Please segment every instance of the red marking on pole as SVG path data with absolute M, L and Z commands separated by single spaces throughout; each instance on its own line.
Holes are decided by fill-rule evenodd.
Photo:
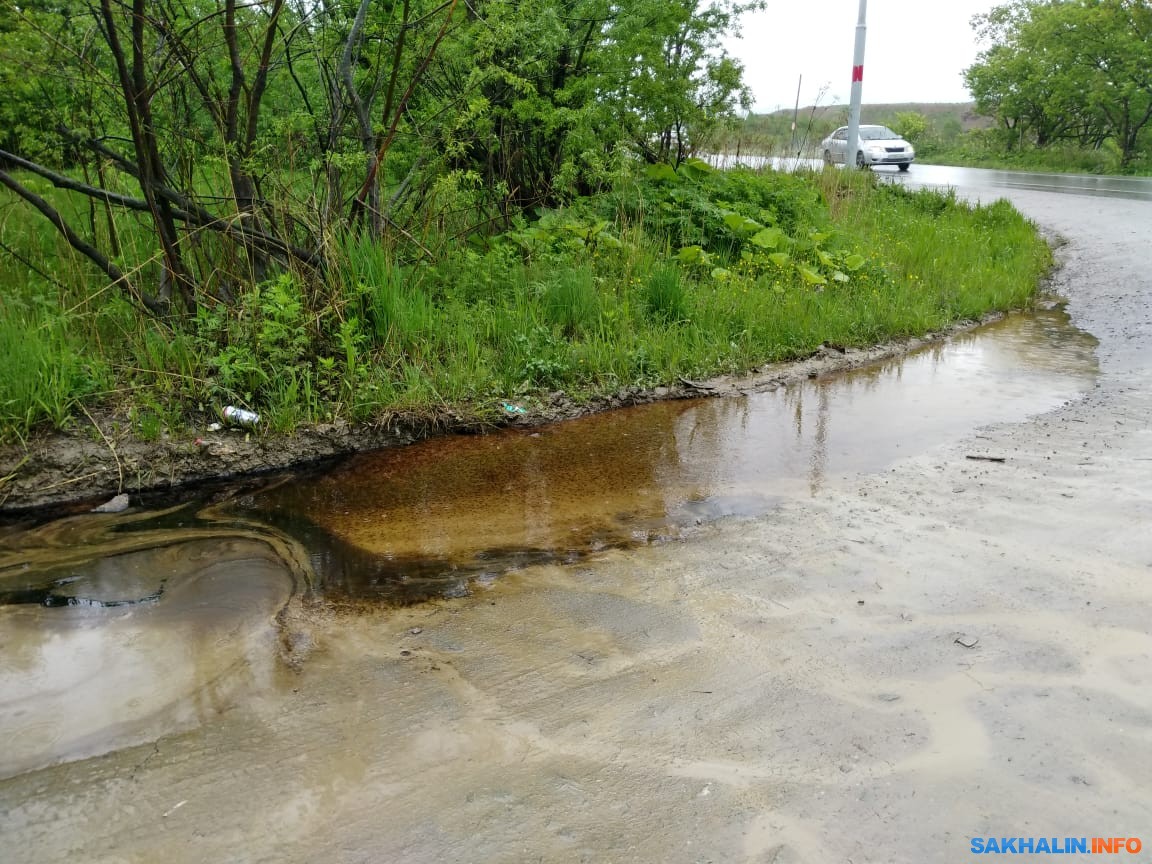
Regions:
M 863 78 L 863 65 L 858 66 L 854 66 L 852 74 L 852 82 L 862 82 Z

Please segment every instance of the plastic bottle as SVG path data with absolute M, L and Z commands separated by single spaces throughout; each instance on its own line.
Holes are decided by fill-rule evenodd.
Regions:
M 226 421 L 231 424 L 244 427 L 254 427 L 260 422 L 260 416 L 255 412 L 233 406 L 226 406 L 223 410 L 223 416 Z

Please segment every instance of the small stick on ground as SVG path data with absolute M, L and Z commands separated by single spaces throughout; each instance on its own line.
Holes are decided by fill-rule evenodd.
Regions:
M 124 478 L 123 467 L 122 463 L 118 455 L 114 444 L 103 431 L 97 422 L 82 404 L 81 409 L 92 423 L 104 441 L 116 463 L 118 474 L 118 485 L 117 494 L 123 493 Z
M 4 486 L 17 477 L 21 468 L 28 462 L 31 457 L 30 454 L 25 454 L 23 458 L 13 468 L 10 473 L 0 478 L 0 505 L 6 502 L 12 491 L 11 488 L 4 492 Z
M 714 385 L 712 385 L 693 381 L 682 376 L 679 376 L 679 381 L 691 388 L 702 390 L 715 390 L 718 388 Z
M 966 459 L 974 461 L 984 461 L 998 463 L 1006 463 L 1006 457 L 989 456 L 981 455 L 966 455 Z
M 77 477 L 57 482 L 41 488 L 40 491 L 47 491 L 51 490 L 96 477 L 104 474 L 106 469 L 101 469 Z
M 0 478 L 0 487 L 9 482 L 17 477 L 21 468 L 28 462 L 31 457 L 30 454 L 25 454 L 21 460 L 13 467 L 10 473 Z

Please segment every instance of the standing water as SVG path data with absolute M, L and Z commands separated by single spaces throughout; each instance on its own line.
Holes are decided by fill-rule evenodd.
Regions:
M 332 470 L 287 476 L 217 504 L 196 502 L 159 511 L 86 515 L 0 531 L 0 735 L 22 746 L 0 753 L 0 778 L 56 762 L 100 753 L 199 725 L 240 698 L 249 704 L 287 685 L 280 657 L 294 650 L 274 624 L 292 595 L 398 603 L 469 593 L 510 569 L 541 561 L 568 561 L 598 550 L 676 538 L 686 529 L 722 517 L 766 517 L 783 498 L 816 495 L 839 476 L 880 469 L 995 423 L 1014 422 L 1057 407 L 1091 388 L 1097 371 L 1092 337 L 1072 327 L 1061 309 L 1007 318 L 890 362 L 747 396 L 657 403 L 585 417 L 532 431 L 508 430 L 485 436 L 443 438 L 355 457 Z
M 879 469 L 992 423 L 1014 421 L 1054 408 L 1089 388 L 1096 370 L 1093 338 L 1071 327 L 1063 310 L 1053 310 L 1017 315 L 902 358 L 768 392 L 739 397 L 655 403 L 564 422 L 536 431 L 508 430 L 488 436 L 440 438 L 411 447 L 364 454 L 325 474 L 301 477 L 239 500 L 232 511 L 304 538 L 323 587 L 334 593 L 401 600 L 466 591 L 468 578 L 489 578 L 514 565 L 547 560 L 568 560 L 589 551 L 674 537 L 684 529 L 722 516 L 762 516 L 784 497 L 817 494 L 831 476 Z

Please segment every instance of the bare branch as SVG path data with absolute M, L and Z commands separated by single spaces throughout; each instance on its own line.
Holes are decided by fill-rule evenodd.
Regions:
M 18 196 L 33 206 L 55 226 L 71 247 L 94 263 L 111 279 L 113 284 L 119 287 L 155 314 L 163 316 L 167 311 L 164 305 L 155 299 L 136 290 L 123 272 L 102 253 L 76 233 L 63 218 L 60 213 L 43 198 L 33 192 L 16 180 L 6 171 L 0 170 L 0 182 Z

